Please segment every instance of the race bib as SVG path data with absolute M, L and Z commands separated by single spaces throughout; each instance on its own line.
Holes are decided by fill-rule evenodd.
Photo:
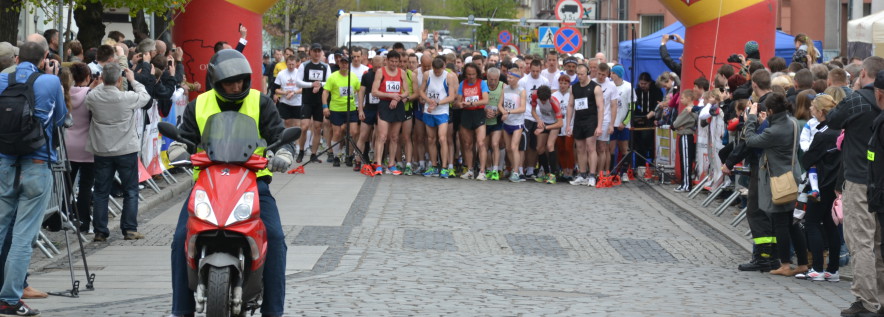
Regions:
M 309 70 L 308 74 L 309 80 L 314 81 L 321 81 L 323 78 L 325 72 L 322 70 Z
M 477 96 L 465 96 L 464 98 L 464 102 L 477 102 L 479 101 L 479 97 Z
M 399 93 L 400 91 L 401 85 L 400 87 L 401 83 L 400 81 L 386 81 L 385 84 L 386 89 L 385 89 L 387 93 Z
M 515 110 L 516 108 L 516 101 L 510 98 L 505 98 L 503 103 L 503 107 L 506 109 L 511 110 Z
M 376 104 L 380 102 L 380 99 L 372 94 L 369 94 L 369 103 L 374 104 Z
M 441 94 L 437 92 L 428 92 L 427 95 L 429 99 L 438 101 L 440 98 Z
M 350 95 L 350 87 L 339 87 L 339 95 L 343 97 L 349 97 Z
M 586 97 L 582 97 L 584 98 L 575 99 L 574 104 L 575 102 L 575 110 L 584 110 L 588 109 L 588 102 Z

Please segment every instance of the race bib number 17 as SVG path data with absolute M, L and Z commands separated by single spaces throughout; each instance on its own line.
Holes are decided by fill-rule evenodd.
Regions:
M 309 80 L 314 81 L 319 81 L 323 79 L 324 71 L 320 70 L 309 70 L 308 74 Z

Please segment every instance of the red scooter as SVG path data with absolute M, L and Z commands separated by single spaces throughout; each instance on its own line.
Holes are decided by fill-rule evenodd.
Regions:
M 238 112 L 226 111 L 210 116 L 207 120 L 199 147 L 203 151 L 192 155 L 189 161 L 173 162 L 172 166 L 192 166 L 200 171 L 188 201 L 188 216 L 185 248 L 188 270 L 189 285 L 196 295 L 196 310 L 212 317 L 245 316 L 246 311 L 254 312 L 263 293 L 263 269 L 267 247 L 266 230 L 260 218 L 259 199 L 255 173 L 268 165 L 267 158 L 253 154 L 257 147 L 264 146 L 267 142 L 258 138 L 258 130 L 254 119 Z M 300 128 L 286 128 L 277 142 L 267 147 L 268 152 L 274 150 L 285 144 L 294 142 L 300 135 Z M 194 147 L 192 143 L 182 138 L 174 125 L 162 122 L 157 126 L 164 136 Z

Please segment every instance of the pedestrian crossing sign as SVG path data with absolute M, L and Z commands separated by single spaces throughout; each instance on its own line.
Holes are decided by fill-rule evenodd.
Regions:
M 539 48 L 555 48 L 555 38 L 554 34 L 558 31 L 558 27 L 538 27 Z

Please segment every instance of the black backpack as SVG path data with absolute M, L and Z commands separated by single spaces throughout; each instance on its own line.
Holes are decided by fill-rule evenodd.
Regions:
M 37 70 L 28 79 L 26 83 L 16 83 L 16 72 L 9 74 L 8 81 L 8 86 L 0 95 L 0 153 L 8 155 L 24 155 L 32 153 L 47 143 L 43 126 L 36 116 L 35 109 L 34 83 L 41 74 Z

